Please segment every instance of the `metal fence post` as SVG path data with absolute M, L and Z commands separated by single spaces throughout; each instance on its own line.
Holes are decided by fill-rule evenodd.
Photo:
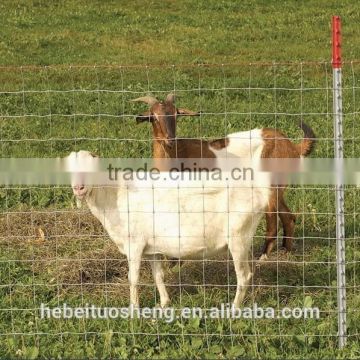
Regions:
M 343 127 L 342 98 L 342 86 L 341 41 L 341 24 L 339 16 L 333 16 L 332 21 L 332 56 L 333 78 L 333 90 L 334 136 L 334 140 L 336 167 L 336 186 L 335 190 L 336 202 L 336 247 L 337 269 L 337 294 L 338 316 L 338 327 L 339 347 L 342 348 L 346 345 L 346 293 L 345 262 L 345 234 L 344 205 L 343 148 Z

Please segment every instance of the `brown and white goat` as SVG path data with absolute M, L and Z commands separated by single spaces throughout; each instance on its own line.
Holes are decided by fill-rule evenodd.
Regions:
M 176 120 L 179 115 L 198 116 L 199 113 L 185 109 L 177 109 L 174 103 L 175 98 L 173 94 L 169 94 L 164 102 L 160 101 L 154 97 L 148 96 L 132 100 L 149 104 L 151 109 L 136 117 L 137 123 L 146 122 L 151 122 L 153 129 L 153 155 L 154 159 L 169 158 L 215 158 L 225 156 L 233 151 L 231 147 L 231 138 L 235 138 L 237 134 L 229 134 L 227 137 L 209 141 L 197 139 L 176 139 Z M 265 242 L 260 259 L 266 259 L 274 246 L 278 231 L 277 216 L 279 216 L 283 227 L 283 247 L 288 251 L 292 250 L 292 245 L 296 218 L 287 205 L 284 199 L 284 193 L 286 185 L 272 187 L 271 195 L 266 213 L 266 231 Z M 303 122 L 298 123 L 304 133 L 304 137 L 301 143 L 297 144 L 292 143 L 281 131 L 269 128 L 254 129 L 249 132 L 253 136 L 257 135 L 262 138 L 264 144 L 261 157 L 266 159 L 289 158 L 300 158 L 310 154 L 315 143 L 315 135 L 312 129 Z

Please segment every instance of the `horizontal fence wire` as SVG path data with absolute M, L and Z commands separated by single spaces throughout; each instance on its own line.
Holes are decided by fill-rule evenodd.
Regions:
M 16 344 L 38 345 L 51 336 L 53 346 L 66 347 L 69 341 L 85 342 L 97 335 L 103 340 L 111 333 L 114 348 L 123 341 L 128 346 L 141 346 L 145 343 L 159 350 L 175 343 L 197 347 L 195 339 L 201 339 L 202 348 L 213 351 L 217 345 L 223 353 L 240 343 L 246 353 L 259 353 L 268 346 L 278 349 L 278 356 L 294 356 L 299 349 L 306 349 L 308 355 L 337 345 L 335 186 L 298 185 L 289 187 L 285 194 L 286 203 L 296 216 L 294 248 L 290 253 L 283 252 L 281 224 L 278 218 L 279 235 L 272 253 L 266 261 L 259 261 L 266 231 L 265 217 L 261 220 L 251 244 L 250 266 L 253 276 L 249 284 L 243 306 L 273 307 L 278 314 L 284 307 L 294 308 L 310 306 L 319 308 L 320 319 L 208 319 L 175 319 L 170 325 L 161 319 L 134 321 L 127 319 L 42 319 L 40 315 L 41 303 L 51 307 L 60 307 L 65 303 L 74 307 L 83 307 L 90 303 L 100 307 L 127 307 L 129 302 L 128 263 L 99 222 L 84 205 L 78 210 L 70 186 L 0 186 L 0 311 L 1 315 L 0 338 L 4 338 L 3 346 L 10 346 L 6 339 L 13 338 Z M 102 157 L 125 158 L 148 158 L 152 156 L 152 129 L 150 124 L 136 124 L 135 117 L 148 109 L 148 105 L 131 102 L 135 98 L 150 94 L 162 100 L 170 93 L 176 93 L 176 106 L 201 112 L 199 117 L 177 118 L 177 139 L 217 139 L 232 133 L 257 128 L 274 128 L 284 133 L 291 141 L 298 143 L 304 138 L 297 121 L 306 122 L 315 131 L 317 142 L 311 157 L 332 158 L 334 154 L 331 62 L 269 62 L 225 64 L 143 65 L 96 65 L 0 66 L 0 157 L 65 157 L 73 151 L 88 150 Z M 236 277 L 230 252 L 210 259 L 162 259 L 165 270 L 165 283 L 169 291 L 173 307 L 179 311 L 185 307 L 200 307 L 206 311 L 232 301 L 236 288 Z M 345 190 L 346 258 L 348 321 L 348 343 L 359 343 L 359 334 L 356 324 L 360 321 L 359 274 L 359 213 L 357 205 L 360 194 L 358 187 L 348 185 Z M 357 99 L 360 89 L 360 60 L 343 62 L 344 156 L 356 158 L 360 153 L 359 103 Z M 155 307 L 160 299 L 151 275 L 151 259 L 142 262 L 139 285 L 141 306 Z M 205 211 L 194 209 L 192 215 L 198 220 Z

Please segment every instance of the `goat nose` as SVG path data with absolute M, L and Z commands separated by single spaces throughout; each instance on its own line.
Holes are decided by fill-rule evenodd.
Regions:
M 83 185 L 78 185 L 74 186 L 75 191 L 76 190 L 80 190 L 80 191 L 84 189 L 86 187 Z

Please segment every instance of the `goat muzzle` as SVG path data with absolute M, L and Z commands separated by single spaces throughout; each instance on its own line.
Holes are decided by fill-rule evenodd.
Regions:
M 80 199 L 84 197 L 87 193 L 87 190 L 85 186 L 83 185 L 76 185 L 71 188 L 73 188 L 73 192 L 76 197 Z

